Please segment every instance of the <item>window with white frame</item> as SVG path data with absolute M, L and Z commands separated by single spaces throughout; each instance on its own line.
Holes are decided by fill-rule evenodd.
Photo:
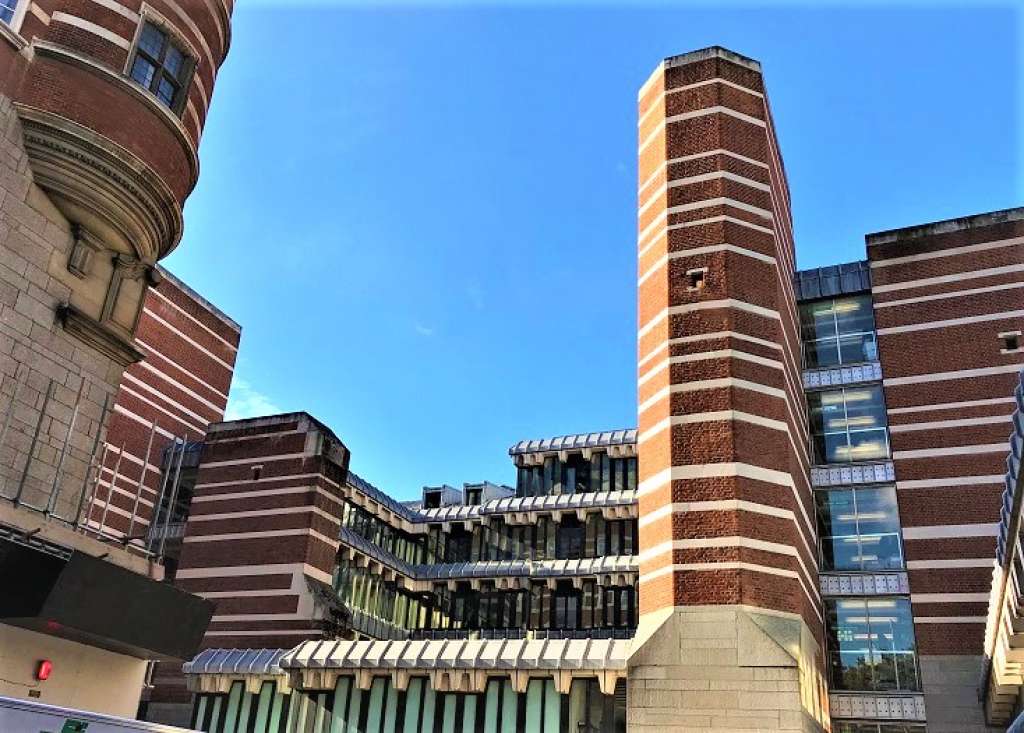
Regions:
M 20 21 L 23 14 L 28 3 L 28 0 L 0 0 L 0 21 L 15 29 L 20 25 Z
M 129 66 L 129 74 L 132 79 L 150 91 L 166 106 L 176 113 L 180 112 L 184 107 L 195 61 L 178 41 L 162 27 L 148 20 L 144 20 Z

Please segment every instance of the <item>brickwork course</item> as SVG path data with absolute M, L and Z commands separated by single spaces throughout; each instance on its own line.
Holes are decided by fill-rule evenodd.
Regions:
M 133 526 L 132 537 L 147 535 L 163 485 L 161 465 L 165 451 L 173 450 L 174 441 L 202 442 L 208 424 L 223 420 L 241 335 L 240 326 L 163 268 L 161 282 L 147 291 L 134 342 L 147 357 L 126 369 L 111 410 L 104 448 L 101 453 L 102 469 L 90 504 L 82 519 L 89 528 L 98 529 L 102 520 L 104 532 L 122 538 Z

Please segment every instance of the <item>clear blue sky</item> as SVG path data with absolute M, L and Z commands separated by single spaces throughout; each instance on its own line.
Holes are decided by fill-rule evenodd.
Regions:
M 506 449 L 518 440 L 635 425 L 635 205 L 636 91 L 662 57 L 720 44 L 762 61 L 789 177 L 801 268 L 862 258 L 866 232 L 1020 205 L 1020 17 L 1008 8 L 915 7 L 710 9 L 693 6 L 366 6 L 255 2 L 237 3 L 231 52 L 219 78 L 201 153 L 202 177 L 186 208 L 186 238 L 166 265 L 244 326 L 231 410 L 238 415 L 305 409 L 330 425 L 353 452 L 352 469 L 399 498 L 414 498 L 424 484 L 515 480 Z

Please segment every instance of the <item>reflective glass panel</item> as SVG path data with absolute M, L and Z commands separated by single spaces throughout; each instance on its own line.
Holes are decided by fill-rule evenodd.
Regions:
M 800 304 L 800 312 L 805 368 L 818 368 L 877 360 L 877 350 L 875 341 L 872 298 L 866 294 Z
M 921 689 L 917 670 L 916 649 L 909 600 L 904 598 L 836 599 L 827 601 L 828 642 L 831 681 L 833 689 L 875 691 L 900 690 L 915 691 Z

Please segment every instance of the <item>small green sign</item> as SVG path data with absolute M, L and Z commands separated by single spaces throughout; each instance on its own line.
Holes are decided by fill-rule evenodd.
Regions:
M 61 730 L 61 733 L 84 733 L 87 729 L 88 725 L 87 721 L 72 719 L 66 719 Z

